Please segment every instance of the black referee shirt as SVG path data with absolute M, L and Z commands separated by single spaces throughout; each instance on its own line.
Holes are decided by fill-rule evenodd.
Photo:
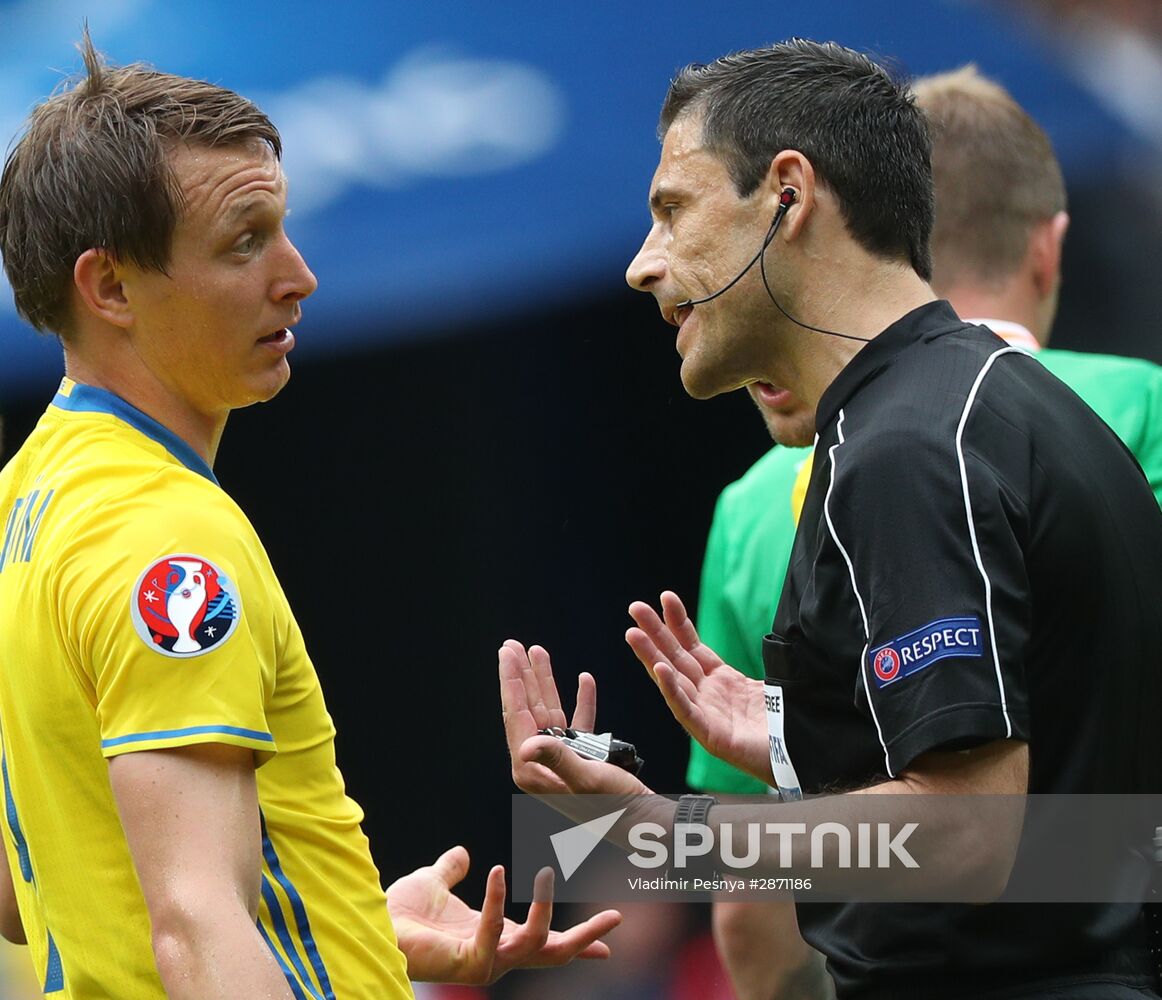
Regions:
M 815 462 L 772 634 L 763 643 L 768 678 L 784 687 L 786 748 L 805 793 L 863 787 L 897 775 L 926 750 L 967 748 L 1007 737 L 1030 743 L 1030 792 L 1160 792 L 1162 779 L 1162 514 L 1133 456 L 1077 396 L 1026 353 L 959 319 L 945 301 L 913 310 L 862 349 L 829 386 L 818 405 Z M 995 988 L 1067 975 L 1110 974 L 1136 984 L 1140 920 L 1135 906 L 1101 904 L 1038 906 L 999 903 L 982 906 L 911 904 L 800 905 L 803 937 L 826 954 L 841 996 L 975 996 Z

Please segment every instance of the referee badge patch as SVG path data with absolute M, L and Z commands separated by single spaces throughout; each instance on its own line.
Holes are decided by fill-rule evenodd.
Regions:
M 158 652 L 171 657 L 189 658 L 209 651 L 223 642 L 232 634 L 240 616 L 240 602 L 236 587 L 217 566 L 197 555 L 174 554 L 152 563 L 139 577 L 131 599 L 131 616 L 135 630 L 144 642 Z
M 983 655 L 983 643 L 981 623 L 978 616 L 939 619 L 894 640 L 870 650 L 868 655 L 876 687 L 880 689 L 902 678 L 915 673 L 942 659 L 949 657 L 979 657 Z

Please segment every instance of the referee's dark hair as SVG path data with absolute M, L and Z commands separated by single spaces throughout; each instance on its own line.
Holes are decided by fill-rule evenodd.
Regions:
M 139 267 L 164 272 L 168 263 L 174 226 L 183 205 L 170 165 L 170 152 L 179 142 L 210 147 L 265 142 L 279 158 L 282 144 L 275 125 L 252 102 L 217 85 L 160 72 L 143 64 L 108 66 L 93 46 L 86 27 L 80 46 L 87 74 L 33 109 L 26 132 L 8 155 L 0 180 L 0 251 L 18 311 L 34 327 L 68 337 L 71 325 L 70 311 L 74 264 L 85 251 L 95 247 Z
M 836 44 L 793 39 L 770 46 L 726 55 L 707 65 L 693 64 L 682 69 L 671 83 L 658 124 L 661 139 L 679 116 L 702 115 L 702 143 L 723 160 L 741 197 L 751 194 L 766 176 L 773 156 L 785 149 L 796 149 L 809 159 L 820 181 L 837 197 L 847 229 L 864 249 L 887 258 L 905 260 L 925 281 L 931 278 L 930 232 L 934 221 L 929 139 L 925 121 L 906 88 L 869 57 Z

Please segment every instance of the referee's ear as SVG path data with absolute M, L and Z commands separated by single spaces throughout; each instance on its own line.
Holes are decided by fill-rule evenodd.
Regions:
M 816 205 L 816 177 L 813 165 L 803 153 L 795 150 L 781 150 L 772 160 L 764 183 L 765 189 L 763 193 L 769 213 L 769 222 L 778 210 L 783 191 L 789 187 L 795 191 L 795 198 L 780 226 L 779 237 L 788 241 L 794 240 L 799 234 Z

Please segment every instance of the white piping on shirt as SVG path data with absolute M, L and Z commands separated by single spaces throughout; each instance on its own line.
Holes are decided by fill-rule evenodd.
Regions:
M 842 429 L 846 413 L 841 409 L 838 416 L 837 429 L 838 442 L 829 449 L 829 459 L 831 463 L 829 486 L 824 501 L 824 515 L 830 533 L 848 568 L 852 587 L 860 612 L 865 634 L 865 643 L 860 659 L 860 672 L 864 685 L 865 693 L 876 729 L 878 738 L 884 751 L 885 767 L 890 778 L 896 777 L 891 769 L 887 748 L 883 738 L 881 727 L 871 698 L 866 669 L 866 664 L 870 641 L 869 625 L 863 600 L 858 588 L 852 562 L 847 551 L 839 540 L 830 513 L 830 500 L 834 488 L 836 468 L 835 453 L 840 444 L 846 443 Z
M 960 472 L 969 534 L 976 563 L 984 583 L 987 618 L 995 670 L 1001 701 L 1001 708 L 1006 724 L 1006 739 L 1012 735 L 1012 727 L 996 642 L 992 600 L 992 590 L 991 581 L 984 566 L 977 539 L 973 517 L 963 445 L 963 434 L 970 411 L 984 378 L 997 358 L 1006 353 L 1027 353 L 1015 347 L 1005 347 L 999 349 L 988 357 L 977 376 L 966 400 L 956 434 L 956 449 Z

